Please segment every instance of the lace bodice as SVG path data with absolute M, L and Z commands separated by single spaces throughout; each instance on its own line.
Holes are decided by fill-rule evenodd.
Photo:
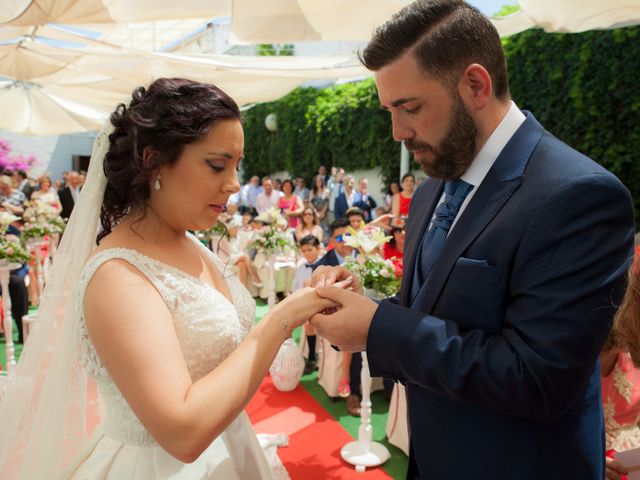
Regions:
M 255 303 L 236 275 L 230 276 L 230 266 L 225 266 L 218 257 L 200 244 L 194 240 L 219 270 L 224 273 L 233 299 L 233 305 L 219 292 L 199 279 L 183 271 L 146 256 L 134 250 L 120 248 L 108 249 L 98 253 L 87 262 L 81 275 L 79 290 L 77 335 L 78 339 L 80 364 L 96 379 L 101 401 L 102 426 L 105 434 L 124 443 L 142 446 L 156 445 L 154 441 L 132 411 L 109 375 L 99 358 L 86 329 L 83 312 L 83 299 L 88 284 L 98 268 L 110 259 L 123 259 L 144 274 L 161 295 L 172 316 L 182 352 L 193 381 L 197 380 L 219 365 L 238 345 L 249 332 L 255 318 Z

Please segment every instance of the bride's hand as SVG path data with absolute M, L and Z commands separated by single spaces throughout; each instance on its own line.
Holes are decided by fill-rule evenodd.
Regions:
M 290 329 L 292 330 L 308 321 L 312 316 L 327 309 L 335 308 L 338 305 L 332 301 L 319 297 L 316 293 L 314 288 L 305 287 L 288 296 L 282 301 L 273 307 L 269 312 L 283 319 L 287 322 Z

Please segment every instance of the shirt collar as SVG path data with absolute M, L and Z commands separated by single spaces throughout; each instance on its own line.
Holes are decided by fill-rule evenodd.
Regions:
M 466 172 L 462 175 L 461 179 L 475 187 L 481 184 L 497 158 L 508 142 L 526 118 L 514 102 L 511 100 L 509 109 L 499 124 L 482 147 Z

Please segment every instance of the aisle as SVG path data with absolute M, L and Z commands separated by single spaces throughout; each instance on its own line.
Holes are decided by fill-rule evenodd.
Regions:
M 278 453 L 293 480 L 353 479 L 372 480 L 392 479 L 392 477 L 380 468 L 369 470 L 363 474 L 357 472 L 340 458 L 340 447 L 354 439 L 300 384 L 293 392 L 279 392 L 267 376 L 246 409 L 257 433 L 268 433 L 273 434 L 283 432 L 289 436 L 289 446 L 278 448 Z

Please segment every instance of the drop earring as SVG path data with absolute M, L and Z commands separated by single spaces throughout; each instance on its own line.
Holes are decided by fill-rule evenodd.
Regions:
M 154 188 L 157 192 L 158 191 L 161 189 L 160 177 L 162 176 L 158 175 L 155 180 L 154 184 Z

